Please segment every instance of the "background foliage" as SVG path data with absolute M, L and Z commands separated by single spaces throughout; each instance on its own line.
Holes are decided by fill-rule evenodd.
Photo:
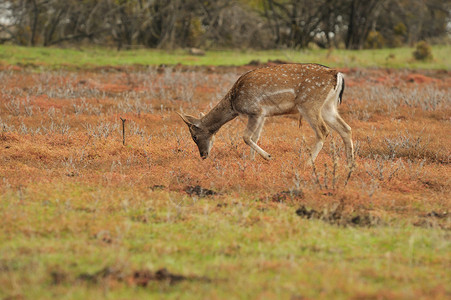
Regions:
M 0 0 L 0 43 L 8 42 L 21 45 L 41 45 L 45 46 L 78 43 L 114 46 L 119 49 L 139 46 L 143 47 L 174 48 L 184 47 L 219 48 L 243 48 L 266 49 L 285 47 L 294 48 L 304 48 L 311 45 L 316 45 L 323 48 L 345 48 L 352 49 L 390 47 L 395 47 L 407 44 L 411 46 L 420 40 L 431 39 L 441 39 L 449 34 L 449 27 L 451 2 L 447 0 L 367 0 L 321 0 L 315 1 L 299 0 L 205 0 L 82 0 Z

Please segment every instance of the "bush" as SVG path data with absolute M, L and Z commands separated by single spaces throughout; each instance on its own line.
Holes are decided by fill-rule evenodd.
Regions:
M 365 42 L 365 48 L 370 49 L 379 49 L 385 46 L 385 40 L 381 33 L 377 31 L 372 31 L 370 32 L 369 32 L 368 36 Z
M 407 28 L 405 24 L 401 22 L 399 22 L 393 29 L 395 34 L 399 36 L 405 36 L 407 33 Z
M 424 41 L 419 41 L 416 46 L 416 50 L 413 53 L 413 55 L 416 60 L 420 60 L 424 61 L 426 60 L 430 60 L 433 58 L 432 53 L 431 47 L 428 43 Z

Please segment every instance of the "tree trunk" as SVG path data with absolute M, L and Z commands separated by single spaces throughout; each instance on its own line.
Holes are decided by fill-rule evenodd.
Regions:
M 349 49 L 362 49 L 363 47 L 373 21 L 377 15 L 377 9 L 379 5 L 384 1 L 382 0 L 352 0 L 351 3 L 349 21 L 347 36 L 346 41 L 346 47 Z
M 36 1 L 37 0 L 29 0 L 32 2 L 33 8 L 33 22 L 31 28 L 31 33 L 30 42 L 29 42 L 31 46 L 34 46 L 35 44 L 35 38 L 37 29 L 38 13 L 39 15 L 38 7 Z

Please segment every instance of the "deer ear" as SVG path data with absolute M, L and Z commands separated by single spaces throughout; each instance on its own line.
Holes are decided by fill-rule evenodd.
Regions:
M 188 126 L 194 126 L 198 127 L 200 123 L 199 120 L 191 116 L 186 115 L 182 114 L 181 114 L 177 112 L 177 113 Z

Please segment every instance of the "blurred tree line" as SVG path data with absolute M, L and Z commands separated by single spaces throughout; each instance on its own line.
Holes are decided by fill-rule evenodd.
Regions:
M 284 47 L 299 48 L 315 45 L 324 48 L 332 47 L 354 49 L 388 47 L 411 45 L 420 40 L 438 40 L 449 37 L 451 20 L 450 16 L 451 0 L 250 0 L 0 0 L 0 43 L 6 42 L 24 45 L 92 44 L 107 46 L 114 46 L 119 49 L 139 46 L 157 48 L 195 47 L 200 48 L 242 48 L 267 49 Z

